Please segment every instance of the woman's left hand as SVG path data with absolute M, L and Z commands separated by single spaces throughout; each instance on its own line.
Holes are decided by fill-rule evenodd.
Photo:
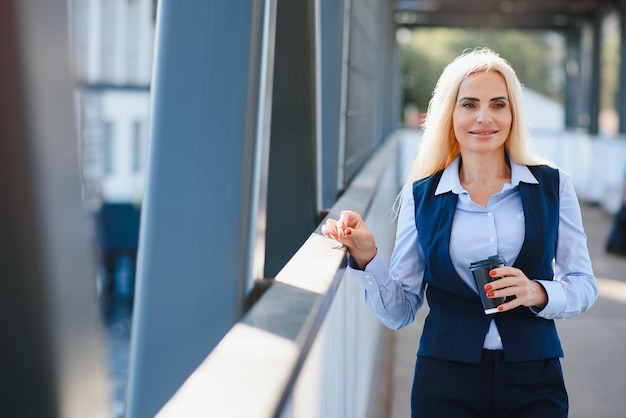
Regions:
M 484 286 L 484 290 L 489 298 L 506 297 L 516 297 L 498 306 L 498 310 L 502 312 L 510 310 L 519 306 L 534 307 L 541 310 L 545 307 L 548 301 L 548 296 L 543 286 L 536 281 L 530 279 L 519 269 L 512 267 L 506 266 L 493 269 L 489 272 L 492 277 L 502 277 Z

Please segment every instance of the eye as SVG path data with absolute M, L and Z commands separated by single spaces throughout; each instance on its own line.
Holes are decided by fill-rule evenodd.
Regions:
M 474 103 L 469 101 L 467 102 L 462 103 L 462 106 L 463 108 L 472 109 L 476 107 Z
M 494 104 L 493 102 L 493 107 L 497 109 L 503 109 L 507 106 L 505 102 L 495 102 Z

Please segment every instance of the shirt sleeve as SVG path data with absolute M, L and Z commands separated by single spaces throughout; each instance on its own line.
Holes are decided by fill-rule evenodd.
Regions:
M 574 317 L 590 308 L 597 298 L 598 292 L 596 280 L 593 273 L 587 245 L 587 239 L 583 227 L 580 208 L 571 179 L 566 173 L 560 170 L 560 207 L 558 237 L 553 280 L 537 280 L 546 290 L 548 297 L 548 302 L 545 308 L 538 312 L 538 316 L 548 319 L 564 319 Z
M 411 323 L 414 319 L 416 313 L 423 303 L 424 293 L 423 275 L 424 271 L 423 253 L 418 243 L 414 215 L 414 202 L 412 192 L 409 188 L 402 196 L 401 206 L 398 216 L 395 244 L 388 270 L 379 252 L 363 271 L 355 269 L 353 263 L 349 263 L 348 270 L 364 290 L 364 301 L 374 312 L 383 324 L 392 329 L 399 329 Z

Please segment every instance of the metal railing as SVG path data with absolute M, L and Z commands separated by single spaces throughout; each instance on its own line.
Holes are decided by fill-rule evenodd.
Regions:
M 291 415 L 284 407 L 293 402 L 290 398 L 302 367 L 329 311 L 344 276 L 347 261 L 345 249 L 320 233 L 321 223 L 277 276 L 272 284 L 241 320 L 235 325 L 160 411 L 158 417 L 202 416 L 221 417 L 278 417 Z M 389 238 L 378 239 L 381 250 L 391 249 L 393 236 L 391 211 L 391 204 L 397 191 L 397 138 L 393 136 L 386 141 L 365 166 L 327 215 L 336 218 L 342 209 L 349 208 L 366 216 L 377 210 L 378 205 L 388 216 L 377 216 L 386 226 L 381 227 Z

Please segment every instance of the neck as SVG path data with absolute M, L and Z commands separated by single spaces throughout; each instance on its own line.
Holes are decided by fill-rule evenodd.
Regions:
M 511 176 L 511 169 L 503 150 L 501 152 L 489 154 L 465 154 L 461 153 L 461 162 L 459 170 L 459 176 L 462 183 L 474 183 L 487 184 L 495 181 L 499 183 L 503 180 L 510 180 Z

